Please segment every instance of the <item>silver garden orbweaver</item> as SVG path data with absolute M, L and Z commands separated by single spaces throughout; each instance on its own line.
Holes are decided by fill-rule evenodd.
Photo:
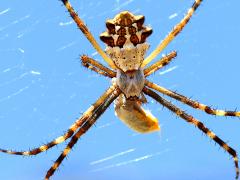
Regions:
M 82 65 L 87 68 L 92 70 L 99 74 L 113 79 L 112 84 L 94 104 L 88 108 L 86 112 L 71 126 L 65 134 L 46 144 L 28 151 L 15 151 L 0 149 L 0 152 L 11 154 L 28 156 L 32 155 L 36 155 L 49 149 L 56 145 L 65 141 L 69 138 L 71 139 L 67 146 L 46 174 L 45 179 L 47 180 L 51 177 L 81 136 L 88 131 L 106 109 L 114 102 L 116 116 L 132 129 L 140 133 L 148 133 L 160 130 L 157 118 L 150 113 L 144 110 L 141 105 L 146 102 L 145 95 L 149 96 L 187 122 L 195 126 L 206 135 L 232 156 L 235 165 L 236 179 L 239 175 L 238 159 L 236 151 L 211 131 L 201 122 L 159 95 L 157 92 L 166 95 L 196 109 L 201 110 L 211 115 L 224 116 L 240 116 L 240 112 L 218 110 L 190 99 L 182 95 L 167 89 L 147 80 L 148 76 L 170 63 L 172 59 L 178 55 L 174 51 L 163 57 L 155 63 L 146 67 L 182 30 L 191 18 L 193 14 L 203 0 L 195 0 L 192 6 L 184 17 L 173 29 L 149 56 L 144 58 L 145 54 L 149 47 L 146 41 L 147 37 L 151 35 L 152 29 L 144 25 L 144 15 L 134 15 L 128 11 L 121 12 L 112 19 L 106 21 L 107 30 L 100 35 L 100 39 L 106 44 L 106 51 L 104 52 L 92 35 L 82 20 L 77 14 L 67 0 L 61 0 L 79 28 L 108 65 L 110 68 L 106 67 L 95 60 L 85 55 L 81 56 Z

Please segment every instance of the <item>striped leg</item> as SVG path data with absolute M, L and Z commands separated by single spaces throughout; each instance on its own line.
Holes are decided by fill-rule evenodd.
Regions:
M 180 23 L 176 25 L 173 29 L 165 38 L 158 46 L 143 62 L 141 67 L 143 68 L 144 67 L 154 59 L 169 43 L 178 35 L 189 21 L 191 18 L 196 9 L 198 8 L 202 1 L 203 0 L 195 0 L 195 1 L 192 6 L 188 11 L 184 18 L 180 21 Z
M 68 0 L 61 0 L 67 9 L 73 19 L 79 28 L 86 37 L 97 51 L 109 65 L 111 68 L 116 69 L 116 67 L 112 60 L 111 60 L 101 48 L 100 46 L 95 39 L 88 29 L 87 27 L 82 20 L 74 10 L 70 3 L 69 4 Z
M 108 68 L 103 65 L 95 60 L 85 55 L 84 55 L 82 56 L 81 57 L 82 65 L 87 68 L 96 72 L 97 72 L 97 73 L 110 78 L 116 77 L 116 72 L 115 72 Z
M 189 115 L 168 101 L 164 99 L 156 93 L 153 91 L 145 87 L 143 90 L 143 92 L 154 99 L 161 104 L 166 107 L 177 115 L 183 119 L 187 122 L 194 125 L 195 126 L 200 130 L 205 133 L 208 137 L 214 140 L 217 144 L 228 152 L 233 158 L 236 170 L 236 179 L 238 179 L 239 174 L 238 159 L 236 151 L 228 145 L 221 139 L 210 130 L 206 127 L 205 128 L 204 124 L 193 117 Z
M 155 63 L 148 67 L 144 69 L 144 73 L 145 77 L 149 76 L 150 75 L 163 67 L 169 64 L 171 61 L 172 60 L 177 56 L 177 52 L 175 51 L 172 52 L 163 57 Z
M 159 92 L 169 96 L 175 99 L 196 109 L 202 110 L 211 115 L 224 116 L 235 116 L 240 117 L 240 112 L 232 111 L 227 111 L 214 109 L 206 105 L 200 103 L 196 101 L 194 101 L 186 97 L 175 92 L 169 90 L 158 85 L 153 83 L 146 80 L 145 83 L 145 85 Z
M 86 122 L 74 135 L 71 140 L 66 147 L 62 153 L 55 162 L 52 166 L 48 171 L 45 177 L 45 180 L 47 180 L 53 175 L 55 171 L 59 166 L 67 155 L 71 150 L 72 148 L 77 142 L 80 137 L 90 129 L 90 128 L 104 112 L 110 105 L 120 94 L 121 93 L 119 89 L 117 88 L 101 106 L 100 106 Z
M 51 142 L 48 143 L 37 148 L 35 148 L 29 151 L 15 151 L 0 149 L 0 152 L 17 155 L 26 155 L 24 156 L 36 155 L 42 152 L 46 151 L 54 146 L 63 142 L 72 136 L 76 130 L 84 124 L 88 118 L 92 116 L 94 112 L 98 109 L 101 104 L 106 101 L 107 98 L 113 93 L 115 89 L 115 85 L 113 85 L 87 110 L 83 115 L 82 117 L 75 121 L 75 122 L 68 130 L 64 135 L 57 138 Z

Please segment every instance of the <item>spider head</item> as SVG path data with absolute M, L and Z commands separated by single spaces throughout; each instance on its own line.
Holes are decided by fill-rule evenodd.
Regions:
M 145 19 L 143 15 L 139 15 L 135 16 L 131 13 L 127 11 L 123 11 L 115 16 L 114 19 L 110 19 L 106 21 L 107 31 L 103 32 L 100 36 L 100 38 L 103 42 L 107 44 L 106 52 L 112 59 L 117 67 L 125 72 L 130 70 L 138 70 L 140 67 L 144 58 L 145 53 L 149 46 L 146 42 L 146 38 L 152 33 L 152 29 L 143 25 Z

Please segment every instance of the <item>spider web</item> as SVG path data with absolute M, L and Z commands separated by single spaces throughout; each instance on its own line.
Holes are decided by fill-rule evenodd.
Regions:
M 59 1 L 50 1 L 43 0 L 38 2 L 26 0 L 22 1 L 2 1 L 0 8 L 0 120 L 1 148 L 9 148 L 19 150 L 25 150 L 45 143 L 62 134 L 107 88 L 111 81 L 81 67 L 78 55 L 87 54 L 104 63 L 75 25 Z M 229 179 L 234 177 L 234 170 L 228 155 L 218 148 L 196 129 L 187 124 L 150 99 L 145 107 L 159 118 L 162 130 L 156 133 L 145 135 L 138 134 L 130 130 L 115 117 L 113 105 L 107 110 L 97 123 L 78 143 L 55 175 L 54 179 L 134 179 L 138 180 L 145 179 L 192 179 L 198 177 L 202 179 Z M 190 23 L 179 37 L 171 43 L 164 53 L 174 50 L 178 50 L 178 56 L 173 63 L 149 78 L 153 81 L 169 89 L 176 90 L 187 96 L 191 96 L 207 104 L 216 104 L 220 108 L 234 109 L 239 106 L 239 68 L 240 62 L 237 57 L 240 25 L 238 21 L 237 1 L 222 2 L 216 1 L 204 2 Z M 150 52 L 180 19 L 191 5 L 192 0 L 185 2 L 174 0 L 173 2 L 146 0 L 139 2 L 135 0 L 95 1 L 71 1 L 98 41 L 98 36 L 105 28 L 104 20 L 115 16 L 119 11 L 128 10 L 137 14 L 144 14 L 146 18 L 146 23 L 153 27 L 154 33 L 149 39 L 151 46 Z M 32 158 L 13 157 L 9 155 L 1 154 L 0 163 L 1 170 L 0 179 L 42 179 L 49 168 L 65 146 L 64 142 L 56 148 Z M 177 102 L 172 101 L 205 123 L 225 140 L 229 140 L 233 148 L 238 148 L 239 140 L 239 120 L 230 118 L 214 118 L 186 107 Z

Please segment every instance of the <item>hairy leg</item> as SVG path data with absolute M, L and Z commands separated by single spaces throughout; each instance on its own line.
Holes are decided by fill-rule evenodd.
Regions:
M 144 69 L 144 73 L 145 77 L 149 76 L 150 75 L 163 67 L 169 64 L 171 61 L 172 60 L 177 56 L 177 52 L 175 51 L 172 52 L 163 57 L 155 63 L 148 67 Z
M 108 68 L 103 65 L 97 61 L 85 55 L 84 55 L 82 56 L 81 57 L 82 65 L 87 68 L 96 72 L 97 72 L 97 73 L 110 78 L 116 77 L 116 72 L 115 72 Z
M 172 91 L 160 86 L 156 84 L 146 80 L 145 83 L 145 85 L 161 93 L 169 96 L 175 99 L 196 109 L 202 110 L 203 111 L 211 115 L 224 116 L 235 116 L 240 117 L 240 112 L 232 111 L 227 111 L 214 109 L 206 105 L 200 103 L 196 101 L 194 101 L 184 96 Z
M 163 98 L 153 91 L 145 87 L 144 86 L 143 92 L 154 99 L 161 104 L 166 107 L 171 111 L 175 113 L 175 114 L 183 119 L 187 122 L 195 126 L 204 133 L 210 138 L 216 142 L 221 147 L 229 153 L 233 158 L 236 170 L 236 179 L 238 179 L 239 173 L 238 161 L 238 157 L 236 151 L 221 139 L 210 130 L 201 122 L 195 118 L 189 115 L 171 103 Z
M 71 150 L 72 148 L 77 142 L 80 137 L 88 131 L 97 120 L 105 111 L 116 98 L 120 95 L 121 91 L 117 88 L 116 89 L 113 93 L 109 95 L 109 97 L 94 113 L 84 124 L 74 135 L 71 140 L 66 147 L 62 153 L 55 162 L 52 166 L 48 171 L 46 175 L 45 180 L 48 180 L 54 173 L 59 166 L 67 155 Z
M 7 154 L 22 155 L 28 156 L 32 155 L 36 155 L 42 152 L 46 151 L 54 146 L 63 142 L 72 136 L 76 130 L 84 124 L 88 118 L 92 116 L 94 112 L 98 109 L 100 105 L 104 103 L 109 96 L 113 93 L 116 87 L 114 86 L 116 85 L 112 85 L 89 109 L 83 114 L 84 115 L 75 121 L 75 122 L 68 130 L 63 136 L 61 136 L 50 142 L 37 148 L 35 148 L 29 151 L 14 151 L 2 149 L 0 149 L 0 152 L 7 153 Z
M 79 28 L 86 37 L 97 51 L 108 64 L 111 68 L 116 69 L 116 67 L 112 60 L 110 59 L 102 49 L 93 36 L 90 32 L 87 27 L 84 23 L 82 19 L 80 19 L 80 18 L 77 13 L 76 13 L 71 5 L 68 0 L 61 0 L 67 9 L 73 19 Z
M 167 45 L 178 35 L 189 21 L 191 18 L 193 14 L 199 6 L 201 4 L 202 0 L 195 0 L 195 1 L 192 6 L 188 11 L 184 18 L 176 25 L 173 29 L 165 38 L 158 46 L 143 62 L 141 67 L 143 68 L 144 67 L 152 61 Z

